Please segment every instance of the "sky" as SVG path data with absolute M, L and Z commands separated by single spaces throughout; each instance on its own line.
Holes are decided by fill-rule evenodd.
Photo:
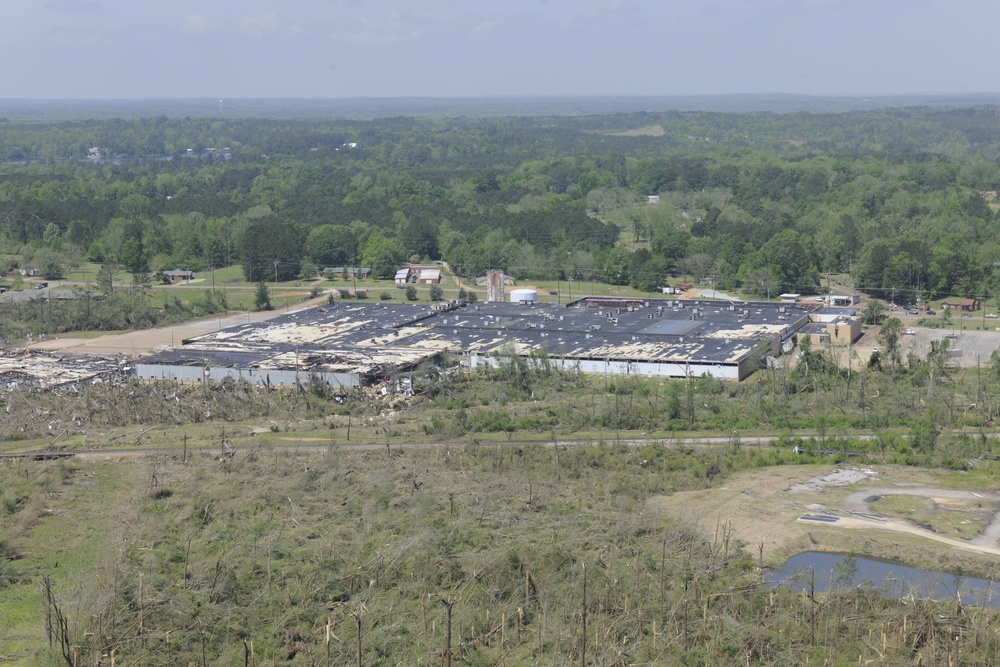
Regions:
M 664 95 L 779 93 L 822 95 L 872 95 L 1000 92 L 1000 1 L 991 0 L 155 0 L 0 0 L 0 98 L 69 99 L 454 97 Z

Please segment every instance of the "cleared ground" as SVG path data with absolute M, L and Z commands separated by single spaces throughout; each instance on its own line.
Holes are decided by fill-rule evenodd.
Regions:
M 889 466 L 868 468 L 837 468 L 830 466 L 786 466 L 750 471 L 727 480 L 724 487 L 652 497 L 647 508 L 682 518 L 706 531 L 743 541 L 758 559 L 763 545 L 763 564 L 779 564 L 792 555 L 805 551 L 856 553 L 897 560 L 919 566 L 935 566 L 981 572 L 988 577 L 1000 574 L 1000 495 L 992 488 L 967 489 L 951 474 Z M 888 506 L 878 507 L 881 500 L 896 496 L 908 496 L 920 505 L 920 521 Z M 804 515 L 828 520 L 803 519 Z
M 163 327 L 124 333 L 87 337 L 62 336 L 31 344 L 31 349 L 89 354 L 114 354 L 137 355 L 148 354 L 156 350 L 180 345 L 186 340 L 228 327 L 254 322 L 264 321 L 326 302 L 326 296 L 299 303 L 289 310 L 282 308 L 261 312 L 243 311 L 191 321 Z

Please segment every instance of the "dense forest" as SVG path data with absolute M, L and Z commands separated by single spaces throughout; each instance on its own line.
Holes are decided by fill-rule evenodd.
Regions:
M 437 118 L 396 117 L 371 120 L 280 120 L 160 117 L 42 123 L 0 119 L 0 243 L 7 254 L 35 264 L 53 277 L 83 259 L 121 267 L 137 275 L 169 268 L 201 269 L 241 264 L 248 280 L 289 279 L 330 265 L 360 263 L 387 277 L 404 261 L 445 260 L 460 276 L 475 277 L 494 266 L 522 279 L 586 278 L 653 291 L 676 273 L 751 294 L 818 290 L 824 273 L 850 274 L 857 288 L 904 303 L 947 295 L 992 297 L 1000 286 L 995 198 L 1000 186 L 1000 106 L 922 107 L 836 113 L 771 113 L 647 112 L 567 117 Z

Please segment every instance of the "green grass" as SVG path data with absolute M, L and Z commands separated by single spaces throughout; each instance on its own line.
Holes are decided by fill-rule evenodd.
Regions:
M 980 503 L 966 507 L 947 505 L 939 509 L 931 499 L 919 496 L 901 495 L 888 495 L 871 504 L 872 508 L 882 514 L 909 520 L 918 525 L 926 526 L 935 532 L 945 536 L 961 539 L 972 539 L 981 533 L 983 526 L 982 513 L 993 510 L 984 503 Z
M 911 518 L 918 514 L 926 511 L 931 505 L 931 501 L 926 498 L 918 496 L 900 495 L 887 495 L 874 502 L 870 506 L 878 512 L 885 515 L 906 518 Z

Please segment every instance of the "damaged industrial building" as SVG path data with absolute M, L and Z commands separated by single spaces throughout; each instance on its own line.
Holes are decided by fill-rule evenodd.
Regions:
M 133 372 L 142 379 L 168 379 L 196 382 L 231 378 L 269 386 L 295 386 L 317 378 L 336 388 L 356 388 L 399 379 L 425 360 L 437 360 L 444 352 L 470 369 L 496 364 L 503 355 L 544 355 L 551 364 L 576 372 L 665 377 L 709 376 L 742 381 L 767 361 L 792 350 L 800 334 L 833 344 L 854 342 L 861 334 L 861 325 L 854 310 L 800 304 L 589 297 L 564 305 L 533 302 L 444 302 L 432 305 L 342 302 L 280 316 L 270 321 L 233 327 L 188 340 L 183 345 L 140 358 Z

